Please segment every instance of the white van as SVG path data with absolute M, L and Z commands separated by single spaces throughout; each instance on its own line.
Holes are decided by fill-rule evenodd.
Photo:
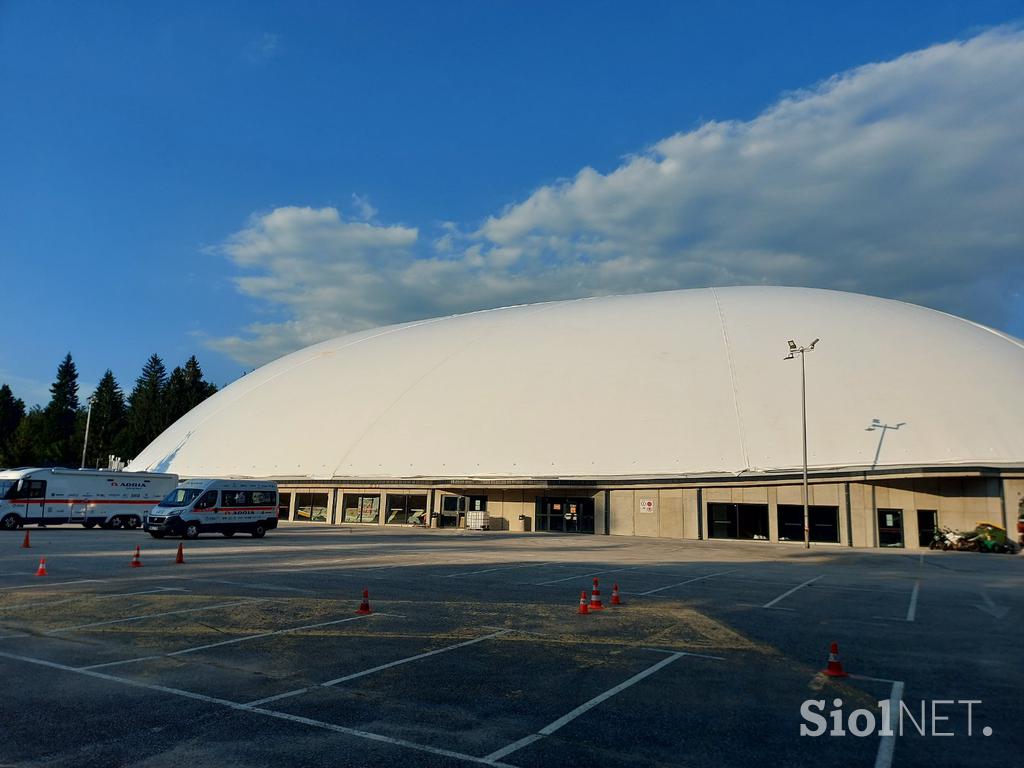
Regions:
M 147 511 L 177 485 L 178 476 L 171 474 L 113 471 L 78 470 L 54 468 L 27 468 L 0 471 L 0 529 L 13 530 L 26 524 L 48 525 L 80 524 L 87 528 L 138 528 Z
M 244 532 L 258 538 L 264 536 L 267 530 L 277 527 L 278 492 L 276 483 L 271 481 L 205 479 L 193 479 L 182 482 L 150 511 L 145 522 L 145 530 L 156 539 L 169 535 L 193 539 L 203 532 L 215 532 L 229 537 L 238 532 Z

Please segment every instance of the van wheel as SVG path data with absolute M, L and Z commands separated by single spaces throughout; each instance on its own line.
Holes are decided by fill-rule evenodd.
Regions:
M 16 530 L 20 524 L 20 520 L 17 514 L 10 513 L 2 518 L 0 521 L 0 527 L 9 531 Z
M 185 525 L 182 535 L 183 538 L 188 539 L 194 539 L 198 538 L 200 531 L 200 527 L 198 522 L 187 522 Z
M 108 521 L 107 526 L 110 529 L 120 529 L 124 527 L 124 521 L 120 516 L 115 516 Z
M 96 522 L 84 522 L 86 523 L 82 523 L 83 527 L 87 529 L 91 529 L 95 527 L 96 526 Z
M 133 530 L 139 527 L 140 521 L 138 517 L 134 516 L 130 516 L 125 519 L 125 527 Z
M 258 524 L 251 530 L 251 535 L 255 538 L 260 538 L 264 537 L 266 533 L 266 527 L 262 524 Z
M 235 535 L 235 531 L 223 531 L 222 534 L 224 537 L 228 537 L 229 538 L 234 536 Z

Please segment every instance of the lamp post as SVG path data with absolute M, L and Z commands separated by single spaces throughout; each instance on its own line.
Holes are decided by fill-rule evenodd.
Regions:
M 89 433 L 91 421 L 91 414 L 93 406 L 95 402 L 95 395 L 93 395 L 88 398 L 87 424 L 86 422 L 85 433 L 80 469 L 84 469 L 85 467 L 87 449 Z
M 790 360 L 799 355 L 801 363 L 801 405 L 802 427 L 803 479 L 803 524 L 805 548 L 809 549 L 809 520 L 807 442 L 806 401 L 805 362 L 805 353 L 813 350 L 820 339 L 816 339 L 807 346 L 799 346 L 792 340 L 788 340 L 789 353 L 783 360 Z

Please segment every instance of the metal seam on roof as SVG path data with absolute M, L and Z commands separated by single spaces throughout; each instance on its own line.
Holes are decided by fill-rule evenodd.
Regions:
M 737 424 L 738 440 L 744 467 L 742 471 L 750 468 L 750 463 L 743 420 L 736 373 L 725 316 L 716 288 L 711 288 L 710 290 L 715 302 L 719 319 L 729 369 L 734 409 Z

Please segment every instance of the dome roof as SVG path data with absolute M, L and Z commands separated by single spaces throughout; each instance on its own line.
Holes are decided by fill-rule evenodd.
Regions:
M 335 478 L 672 476 L 794 469 L 801 466 L 800 360 L 783 361 L 789 338 L 803 344 L 822 339 L 806 359 L 809 465 L 820 468 L 873 466 L 903 466 L 1024 464 L 1024 345 L 1019 340 L 956 317 L 901 302 L 826 290 L 771 287 L 739 287 L 675 291 L 526 305 L 391 326 L 343 336 L 287 355 L 237 380 L 173 424 L 134 460 L 129 469 L 169 471 L 182 475 Z M 900 429 L 866 431 L 874 418 Z

